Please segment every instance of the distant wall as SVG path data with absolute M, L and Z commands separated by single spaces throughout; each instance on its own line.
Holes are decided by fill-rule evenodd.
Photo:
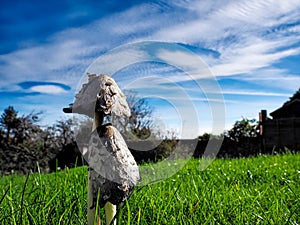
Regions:
M 286 147 L 292 150 L 300 150 L 300 117 L 289 118 L 271 119 L 260 117 L 261 129 L 260 136 L 261 134 L 261 143 L 263 151 L 273 150 L 271 149 L 277 148 L 277 149 Z

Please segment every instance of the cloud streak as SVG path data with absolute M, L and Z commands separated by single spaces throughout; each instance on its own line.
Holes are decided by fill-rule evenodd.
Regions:
M 180 40 L 197 45 L 203 45 L 220 53 L 220 57 L 212 59 L 209 63 L 214 74 L 218 76 L 227 76 L 237 74 L 246 74 L 262 68 L 268 67 L 283 58 L 299 54 L 300 48 L 294 48 L 294 44 L 299 44 L 299 30 L 298 25 L 300 17 L 299 13 L 300 5 L 300 1 L 286 1 L 282 2 L 274 1 L 256 1 L 226 2 L 213 4 L 214 7 L 206 1 L 209 10 L 208 14 L 203 13 L 203 9 L 199 7 L 199 12 L 198 8 L 193 6 L 196 14 L 196 19 L 158 31 L 157 36 L 173 41 Z M 188 3 L 185 6 L 190 10 Z M 294 23 L 296 25 L 288 25 Z M 198 3 L 202 5 L 205 3 Z
M 3 5 L 1 13 L 4 20 L 10 21 L 10 27 L 14 27 L 16 31 L 11 31 L 2 24 L 3 31 L 7 31 L 3 37 L 5 48 L 1 48 L 0 63 L 0 88 L 3 96 L 8 96 L 11 92 L 21 93 L 25 91 L 18 84 L 27 81 L 45 81 L 50 83 L 43 85 L 35 85 L 25 90 L 26 93 L 39 93 L 47 95 L 63 96 L 68 99 L 72 98 L 79 80 L 89 65 L 99 56 L 120 45 L 141 41 L 164 41 L 178 43 L 192 51 L 208 65 L 211 71 L 217 78 L 222 87 L 225 78 L 240 81 L 236 86 L 226 89 L 225 94 L 239 96 L 251 96 L 285 97 L 299 87 L 300 77 L 299 72 L 295 72 L 298 68 L 285 67 L 279 64 L 286 59 L 299 58 L 300 50 L 300 0 L 277 1 L 271 0 L 212 1 L 208 0 L 195 1 L 175 0 L 161 1 L 157 0 L 152 2 L 130 1 L 130 3 L 111 3 L 71 4 L 64 2 L 59 13 L 55 4 L 48 7 L 53 16 L 46 14 L 44 18 L 40 9 L 46 6 L 38 4 L 31 10 L 18 7 L 14 14 L 11 6 Z M 175 73 L 173 68 L 164 68 L 152 69 L 152 75 L 162 75 L 166 78 L 165 82 L 160 83 L 161 91 L 167 91 L 167 83 L 177 82 L 181 88 L 190 88 L 191 77 L 179 72 Z M 188 60 L 192 68 L 196 63 L 182 52 L 166 52 L 160 52 L 160 56 L 168 58 L 170 63 L 176 64 L 182 60 Z M 201 100 L 203 96 L 197 96 L 197 91 L 190 90 L 191 99 Z M 24 20 L 26 12 L 34 13 L 31 19 Z M 22 29 L 26 30 L 23 37 L 15 37 L 17 32 L 21 33 Z M 255 88 L 242 89 L 241 84 L 255 87 Z M 58 85 L 50 82 L 62 84 L 69 86 L 70 90 Z M 30 101 L 34 98 L 41 95 L 37 95 L 26 98 Z M 45 23 L 45 28 L 39 30 L 40 25 Z M 127 54 L 135 54 L 134 49 Z M 134 77 L 128 77 L 126 82 Z M 140 69 L 137 73 L 145 72 Z M 14 42 L 8 41 L 10 37 Z M 51 105 L 52 110 L 56 105 Z M 261 90 L 256 88 L 266 88 Z
M 242 1 L 238 3 L 229 1 L 213 3 L 206 1 L 195 1 L 193 7 L 188 3 L 181 1 L 169 2 L 165 5 L 159 4 L 142 3 L 118 13 L 113 14 L 95 21 L 84 27 L 66 29 L 49 37 L 50 43 L 16 51 L 10 54 L 2 55 L 0 58 L 2 75 L 11 74 L 10 70 L 14 67 L 14 74 L 22 74 L 26 80 L 29 76 L 40 77 L 40 74 L 46 74 L 54 80 L 60 80 L 61 73 L 68 72 L 66 76 L 73 77 L 78 64 L 82 67 L 89 64 L 94 56 L 115 46 L 130 41 L 149 39 L 190 43 L 197 46 L 203 46 L 219 53 L 220 57 L 206 58 L 214 74 L 218 76 L 227 76 L 237 74 L 247 74 L 256 70 L 267 67 L 283 58 L 294 55 L 299 54 L 300 48 L 292 48 L 292 45 L 299 43 L 299 25 L 285 27 L 283 23 L 298 21 L 300 16 L 296 12 L 300 9 L 300 4 L 295 1 L 269 1 L 263 2 L 254 1 Z M 191 16 L 187 18 L 183 17 L 183 23 L 178 19 L 184 12 Z M 172 13 L 173 6 L 181 9 Z M 280 30 L 275 34 L 271 31 L 276 29 Z M 81 69 L 78 76 L 83 74 Z
M 221 92 L 225 95 L 239 95 L 262 96 L 270 96 L 279 97 L 277 96 L 284 97 L 290 97 L 290 94 L 270 92 L 257 91 L 241 90 L 226 90 Z

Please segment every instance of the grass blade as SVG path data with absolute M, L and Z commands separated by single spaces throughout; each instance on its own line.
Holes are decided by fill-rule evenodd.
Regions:
M 26 177 L 25 184 L 24 182 L 21 198 L 21 206 L 20 213 L 19 224 L 22 225 L 23 210 L 24 200 L 24 196 L 27 184 L 29 177 L 29 172 L 28 175 Z

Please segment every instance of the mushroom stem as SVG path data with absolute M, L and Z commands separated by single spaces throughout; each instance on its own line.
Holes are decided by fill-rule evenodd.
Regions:
M 88 210 L 87 215 L 88 225 L 94 225 L 96 211 L 96 207 L 92 209 L 90 208 L 93 204 L 93 200 L 92 187 L 91 182 L 89 178 L 90 178 L 90 170 L 88 173 L 88 201 L 87 208 Z M 100 212 L 98 212 L 97 225 L 101 225 Z
M 93 198 L 92 187 L 90 179 L 90 170 L 88 173 L 88 211 L 87 213 L 88 225 L 94 225 L 95 216 L 97 208 L 92 209 L 90 208 L 93 204 Z M 99 112 L 95 112 L 94 117 L 92 131 L 93 131 L 103 123 L 103 113 Z M 97 225 L 101 225 L 100 212 L 99 210 L 97 214 L 98 216 L 97 221 Z
M 95 112 L 93 122 L 92 132 L 93 131 L 98 127 L 102 125 L 104 118 L 104 116 L 102 112 Z

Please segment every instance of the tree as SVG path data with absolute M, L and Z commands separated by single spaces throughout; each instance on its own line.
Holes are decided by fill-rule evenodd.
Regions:
M 41 171 L 48 171 L 51 164 L 55 170 L 57 158 L 62 168 L 66 165 L 70 167 L 75 165 L 77 158 L 81 156 L 77 149 L 73 130 L 71 128 L 73 122 L 71 119 L 67 120 L 61 120 L 52 126 L 43 129 L 37 124 L 41 113 L 32 113 L 25 115 L 19 116 L 16 110 L 11 106 L 5 110 L 1 116 L 0 121 L 0 174 L 9 174 L 13 171 L 24 174 L 28 173 L 30 171 L 36 171 L 38 164 Z M 78 162 L 82 165 L 82 160 Z
M 44 146 L 42 137 L 43 131 L 40 126 L 36 124 L 39 120 L 39 113 L 31 113 L 27 115 L 19 116 L 18 115 L 14 108 L 10 106 L 4 112 L 1 117 L 1 127 L 3 127 L 5 135 L 5 141 L 2 141 L 0 151 L 1 158 L 1 162 L 0 171 L 5 174 L 14 171 L 24 174 L 31 170 L 35 171 L 38 163 L 41 169 L 47 169 L 47 162 L 49 159 L 49 151 Z
M 111 120 L 115 127 L 123 134 L 127 137 L 134 139 L 144 139 L 148 138 L 151 134 L 151 129 L 153 125 L 152 115 L 153 109 L 145 99 L 138 99 L 136 94 L 132 92 L 128 92 L 130 93 L 126 93 L 127 98 L 127 102 L 131 110 L 131 116 L 128 118 L 124 117 L 120 118 L 115 116 L 112 116 Z
M 39 119 L 39 115 L 41 114 L 41 112 L 37 113 L 31 112 L 30 114 L 26 115 L 24 115 L 18 118 L 18 125 L 16 129 L 15 134 L 14 142 L 15 144 L 22 143 L 25 141 L 31 141 L 35 139 L 36 140 L 40 139 L 40 135 L 41 135 L 43 131 L 42 130 L 36 123 L 40 121 Z
M 234 123 L 233 128 L 226 132 L 225 131 L 224 137 L 225 137 L 222 148 L 222 154 L 227 153 L 235 157 L 254 155 L 258 153 L 260 148 L 259 141 L 259 129 L 258 122 L 254 119 L 250 119 L 244 118 L 241 120 L 237 121 Z
M 53 127 L 48 127 L 48 131 L 53 134 L 54 134 L 54 139 L 56 144 L 55 152 L 55 156 L 50 159 L 49 164 L 50 171 L 54 171 L 58 168 L 56 167 L 63 168 L 67 167 L 71 168 L 75 166 L 79 166 L 84 164 L 82 156 L 78 148 L 76 141 L 82 141 L 82 138 L 84 142 L 90 140 L 85 137 L 88 133 L 90 136 L 90 132 L 79 134 L 78 133 L 75 142 L 75 134 L 72 128 L 76 122 L 71 119 L 67 120 L 61 120 L 57 121 Z M 44 137 L 49 140 L 53 139 L 53 136 L 50 135 L 49 137 Z M 81 129 L 86 126 L 83 125 L 84 126 L 80 126 L 80 130 Z M 78 131 L 82 133 L 82 130 Z
M 238 143 L 242 143 L 243 142 L 247 139 L 250 138 L 254 138 L 258 137 L 259 132 L 258 125 L 257 121 L 255 119 L 251 119 L 243 118 L 242 120 L 238 121 L 235 122 L 232 129 L 231 129 L 227 132 L 227 136 L 233 141 Z
M 0 126 L 5 129 L 4 130 L 6 134 L 6 136 L 5 138 L 7 143 L 10 143 L 11 137 L 12 135 L 14 139 L 16 130 L 20 124 L 21 121 L 20 120 L 17 116 L 18 112 L 11 106 L 10 106 L 3 111 L 5 112 L 1 115 L 0 122 Z
M 0 146 L 1 146 L 5 143 L 6 137 L 6 133 L 5 132 L 1 127 L 0 125 Z
M 59 120 L 55 125 L 56 138 L 58 142 L 62 147 L 63 148 L 69 144 L 74 142 L 75 140 L 75 136 L 73 131 L 71 128 L 73 125 L 73 120 L 71 119 L 67 119 L 69 120 Z
M 198 136 L 198 141 L 203 142 L 208 142 L 211 136 L 212 135 L 208 133 L 204 133 L 203 135 Z
M 286 104 L 295 100 L 298 99 L 300 100 L 300 87 L 299 90 L 295 92 L 293 96 L 291 97 L 290 97 L 289 101 L 288 101 L 283 104 Z

